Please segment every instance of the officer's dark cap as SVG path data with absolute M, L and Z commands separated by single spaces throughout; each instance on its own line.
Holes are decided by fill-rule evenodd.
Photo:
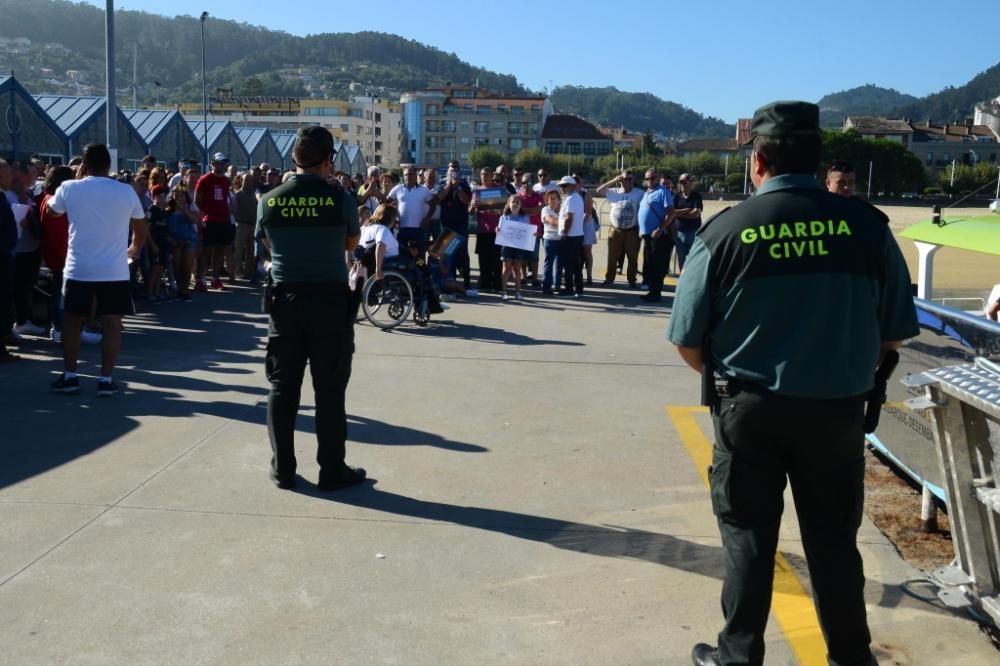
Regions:
M 334 140 L 332 135 L 326 128 L 319 126 L 307 126 L 299 129 L 296 135 L 296 145 L 311 151 L 322 152 L 320 151 L 332 152 L 334 144 Z
M 751 124 L 750 135 L 750 143 L 758 136 L 783 137 L 809 136 L 816 137 L 820 136 L 819 113 L 819 108 L 816 104 L 800 101 L 776 101 L 761 107 L 755 111 Z

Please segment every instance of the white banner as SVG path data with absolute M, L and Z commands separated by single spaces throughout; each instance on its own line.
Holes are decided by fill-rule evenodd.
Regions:
M 515 248 L 529 251 L 533 251 L 535 246 L 535 238 L 536 228 L 534 224 L 503 220 L 497 232 L 496 239 L 496 244 L 499 246 Z

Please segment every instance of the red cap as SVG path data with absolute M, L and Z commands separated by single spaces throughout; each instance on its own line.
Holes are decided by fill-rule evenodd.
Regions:
M 161 194 L 168 194 L 168 188 L 163 185 L 157 185 L 150 189 L 151 195 L 155 197 Z

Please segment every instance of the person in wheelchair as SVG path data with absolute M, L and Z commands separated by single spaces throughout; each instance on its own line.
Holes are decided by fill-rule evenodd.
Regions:
M 402 254 L 394 232 L 398 224 L 398 212 L 395 207 L 384 204 L 380 204 L 370 218 L 361 229 L 361 236 L 356 253 L 356 259 L 366 266 L 368 273 L 380 281 L 384 279 L 385 270 L 393 269 L 402 273 L 412 283 L 419 304 L 421 297 L 426 298 L 428 313 L 438 314 L 444 311 L 441 305 L 439 296 L 434 287 L 426 261 L 418 257 L 418 248 L 415 242 L 410 244 Z

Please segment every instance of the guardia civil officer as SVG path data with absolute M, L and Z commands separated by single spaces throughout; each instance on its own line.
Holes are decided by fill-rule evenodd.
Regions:
M 855 538 L 862 518 L 864 463 L 863 405 L 881 355 L 918 333 L 908 272 L 883 214 L 863 201 L 828 193 L 815 177 L 820 158 L 819 107 L 806 102 L 775 102 L 757 110 L 752 121 L 751 177 L 757 189 L 756 196 L 718 215 L 698 233 L 678 286 L 667 336 L 690 366 L 714 381 L 707 388 L 716 438 L 710 471 L 711 499 L 724 546 L 723 624 L 717 649 L 701 643 L 693 651 L 694 664 L 761 665 L 764 658 L 764 634 L 771 601 L 774 563 L 786 481 L 790 482 L 817 607 L 832 666 L 873 665 L 863 592 L 864 573 Z
M 314 126 L 299 129 L 292 154 L 297 170 L 289 180 L 264 194 L 258 204 L 257 237 L 263 239 L 272 257 L 273 294 L 264 296 L 271 301 L 265 372 L 271 384 L 267 413 L 268 431 L 273 453 L 270 476 L 279 489 L 295 486 L 296 463 L 293 439 L 304 371 L 308 361 L 315 393 L 315 427 L 318 445 L 317 458 L 320 468 L 318 487 L 323 490 L 336 490 L 365 480 L 365 470 L 345 465 L 346 418 L 345 395 L 351 371 L 353 349 L 353 311 L 349 308 L 345 254 L 356 248 L 360 235 L 356 205 L 348 195 L 328 183 L 334 139 L 327 129 Z

